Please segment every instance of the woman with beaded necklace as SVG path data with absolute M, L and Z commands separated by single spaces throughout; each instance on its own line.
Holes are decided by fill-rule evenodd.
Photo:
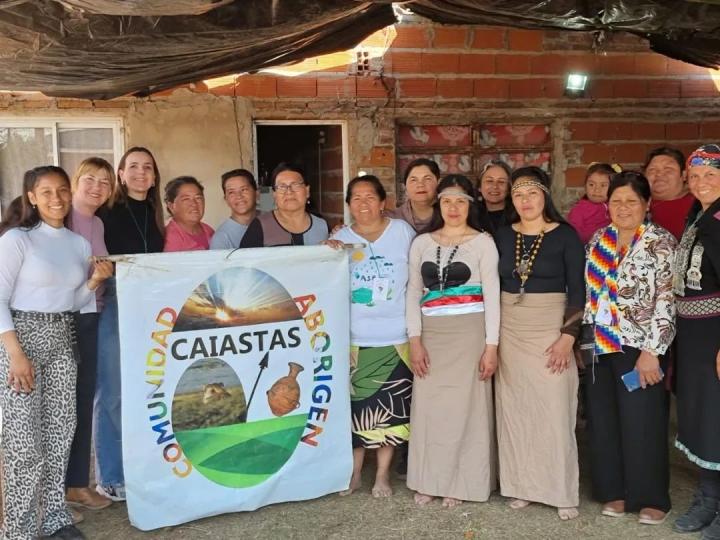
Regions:
M 501 318 L 498 377 L 496 381 L 496 398 L 501 495 L 512 498 L 510 508 L 520 509 L 535 501 L 556 507 L 562 521 L 576 517 L 579 500 L 578 457 L 575 435 L 578 377 L 572 349 L 579 332 L 585 297 L 583 245 L 574 229 L 566 223 L 554 206 L 550 194 L 550 178 L 541 168 L 524 166 L 513 173 L 511 188 L 512 206 L 509 216 L 512 226 L 502 226 L 495 237 L 500 257 L 501 299 Z
M 448 175 L 440 182 L 432 219 L 426 233 L 417 236 L 411 247 L 406 312 L 412 371 L 414 375 L 411 414 L 412 435 L 410 440 L 407 486 L 416 491 L 415 501 L 420 507 L 441 496 L 443 506 L 453 508 L 464 500 L 486 501 L 496 485 L 494 427 L 491 378 L 496 369 L 500 309 L 499 300 L 498 256 L 492 237 L 483 232 L 478 222 L 477 201 L 472 183 L 462 175 Z

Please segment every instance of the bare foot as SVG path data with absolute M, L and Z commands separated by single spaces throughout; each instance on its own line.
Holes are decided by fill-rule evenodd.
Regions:
M 651 525 L 658 525 L 663 523 L 667 517 L 667 513 L 657 509 L 653 508 L 644 508 L 640 510 L 638 522 L 642 524 Z
M 431 502 L 435 497 L 417 492 L 416 494 L 415 492 L 414 499 L 415 503 L 419 506 L 424 506 Z
M 559 518 L 564 521 L 567 521 L 578 517 L 579 513 L 578 509 L 575 507 L 568 507 L 564 508 L 558 507 L 557 510 Z
M 379 498 L 390 497 L 393 493 L 387 477 L 383 476 L 384 477 L 377 477 L 374 485 L 371 491 L 373 498 Z
M 510 508 L 517 510 L 520 509 L 524 508 L 530 505 L 532 503 L 529 501 L 521 499 L 513 498 L 509 503 Z
M 339 492 L 339 496 L 347 496 L 353 493 L 353 492 L 361 487 L 361 477 L 359 472 L 357 473 L 353 473 L 348 489 L 343 491 Z
M 463 501 L 461 500 L 449 497 L 445 497 L 442 501 L 442 506 L 448 508 L 453 508 L 458 506 L 462 504 Z

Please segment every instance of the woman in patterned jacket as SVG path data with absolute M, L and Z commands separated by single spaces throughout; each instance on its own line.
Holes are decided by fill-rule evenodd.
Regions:
M 608 191 L 608 202 L 611 224 L 595 233 L 589 243 L 586 270 L 587 295 L 584 322 L 593 325 L 594 349 L 591 374 L 585 377 L 593 495 L 603 504 L 602 515 L 619 518 L 627 511 L 639 511 L 639 523 L 652 525 L 662 523 L 670 509 L 668 449 L 668 425 L 669 395 L 661 381 L 666 362 L 663 356 L 675 335 L 675 307 L 672 289 L 672 269 L 677 242 L 670 232 L 645 220 L 651 193 L 647 179 L 638 172 L 623 172 L 613 176 Z M 640 388 L 632 391 L 624 382 L 631 376 L 637 377 Z

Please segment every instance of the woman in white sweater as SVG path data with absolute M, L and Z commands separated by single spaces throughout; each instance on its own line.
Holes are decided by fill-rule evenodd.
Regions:
M 96 262 L 89 281 L 90 243 L 64 226 L 71 207 L 71 190 L 68 175 L 60 167 L 46 166 L 29 170 L 24 176 L 21 214 L 0 225 L 0 348 L 0 381 L 7 381 L 0 389 L 0 408 L 2 412 L 3 492 L 3 522 L 2 537 L 9 540 L 34 538 L 40 535 L 63 538 L 85 538 L 74 526 L 65 503 L 64 490 L 65 471 L 76 422 L 75 407 L 76 367 L 72 318 L 72 313 L 94 300 L 94 291 L 112 272 L 112 263 Z

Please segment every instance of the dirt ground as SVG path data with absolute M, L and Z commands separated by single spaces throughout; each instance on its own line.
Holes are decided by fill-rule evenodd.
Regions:
M 324 540 L 355 539 L 367 540 L 410 539 L 456 539 L 465 540 L 488 539 L 575 539 L 579 538 L 608 539 L 650 538 L 659 540 L 683 538 L 689 540 L 700 535 L 681 535 L 671 532 L 672 520 L 687 508 L 695 486 L 697 472 L 674 448 L 671 452 L 671 495 L 674 508 L 666 522 L 659 526 L 638 525 L 636 515 L 627 515 L 623 518 L 608 518 L 600 515 L 600 505 L 591 500 L 586 471 L 581 472 L 581 497 L 580 518 L 567 522 L 560 522 L 554 509 L 535 504 L 521 510 L 511 510 L 504 499 L 496 492 L 487 503 L 466 503 L 456 509 L 445 509 L 436 501 L 421 509 L 413 503 L 412 494 L 400 479 L 394 478 L 395 495 L 389 499 L 378 500 L 371 497 L 372 471 L 366 470 L 363 489 L 348 497 L 328 496 L 311 501 L 273 505 L 253 512 L 221 515 L 178 526 L 145 533 L 133 528 L 129 522 L 124 504 L 116 504 L 101 512 L 85 512 L 85 521 L 78 526 L 91 540 L 220 539 L 320 539 Z M 581 446 L 581 464 L 585 462 Z

